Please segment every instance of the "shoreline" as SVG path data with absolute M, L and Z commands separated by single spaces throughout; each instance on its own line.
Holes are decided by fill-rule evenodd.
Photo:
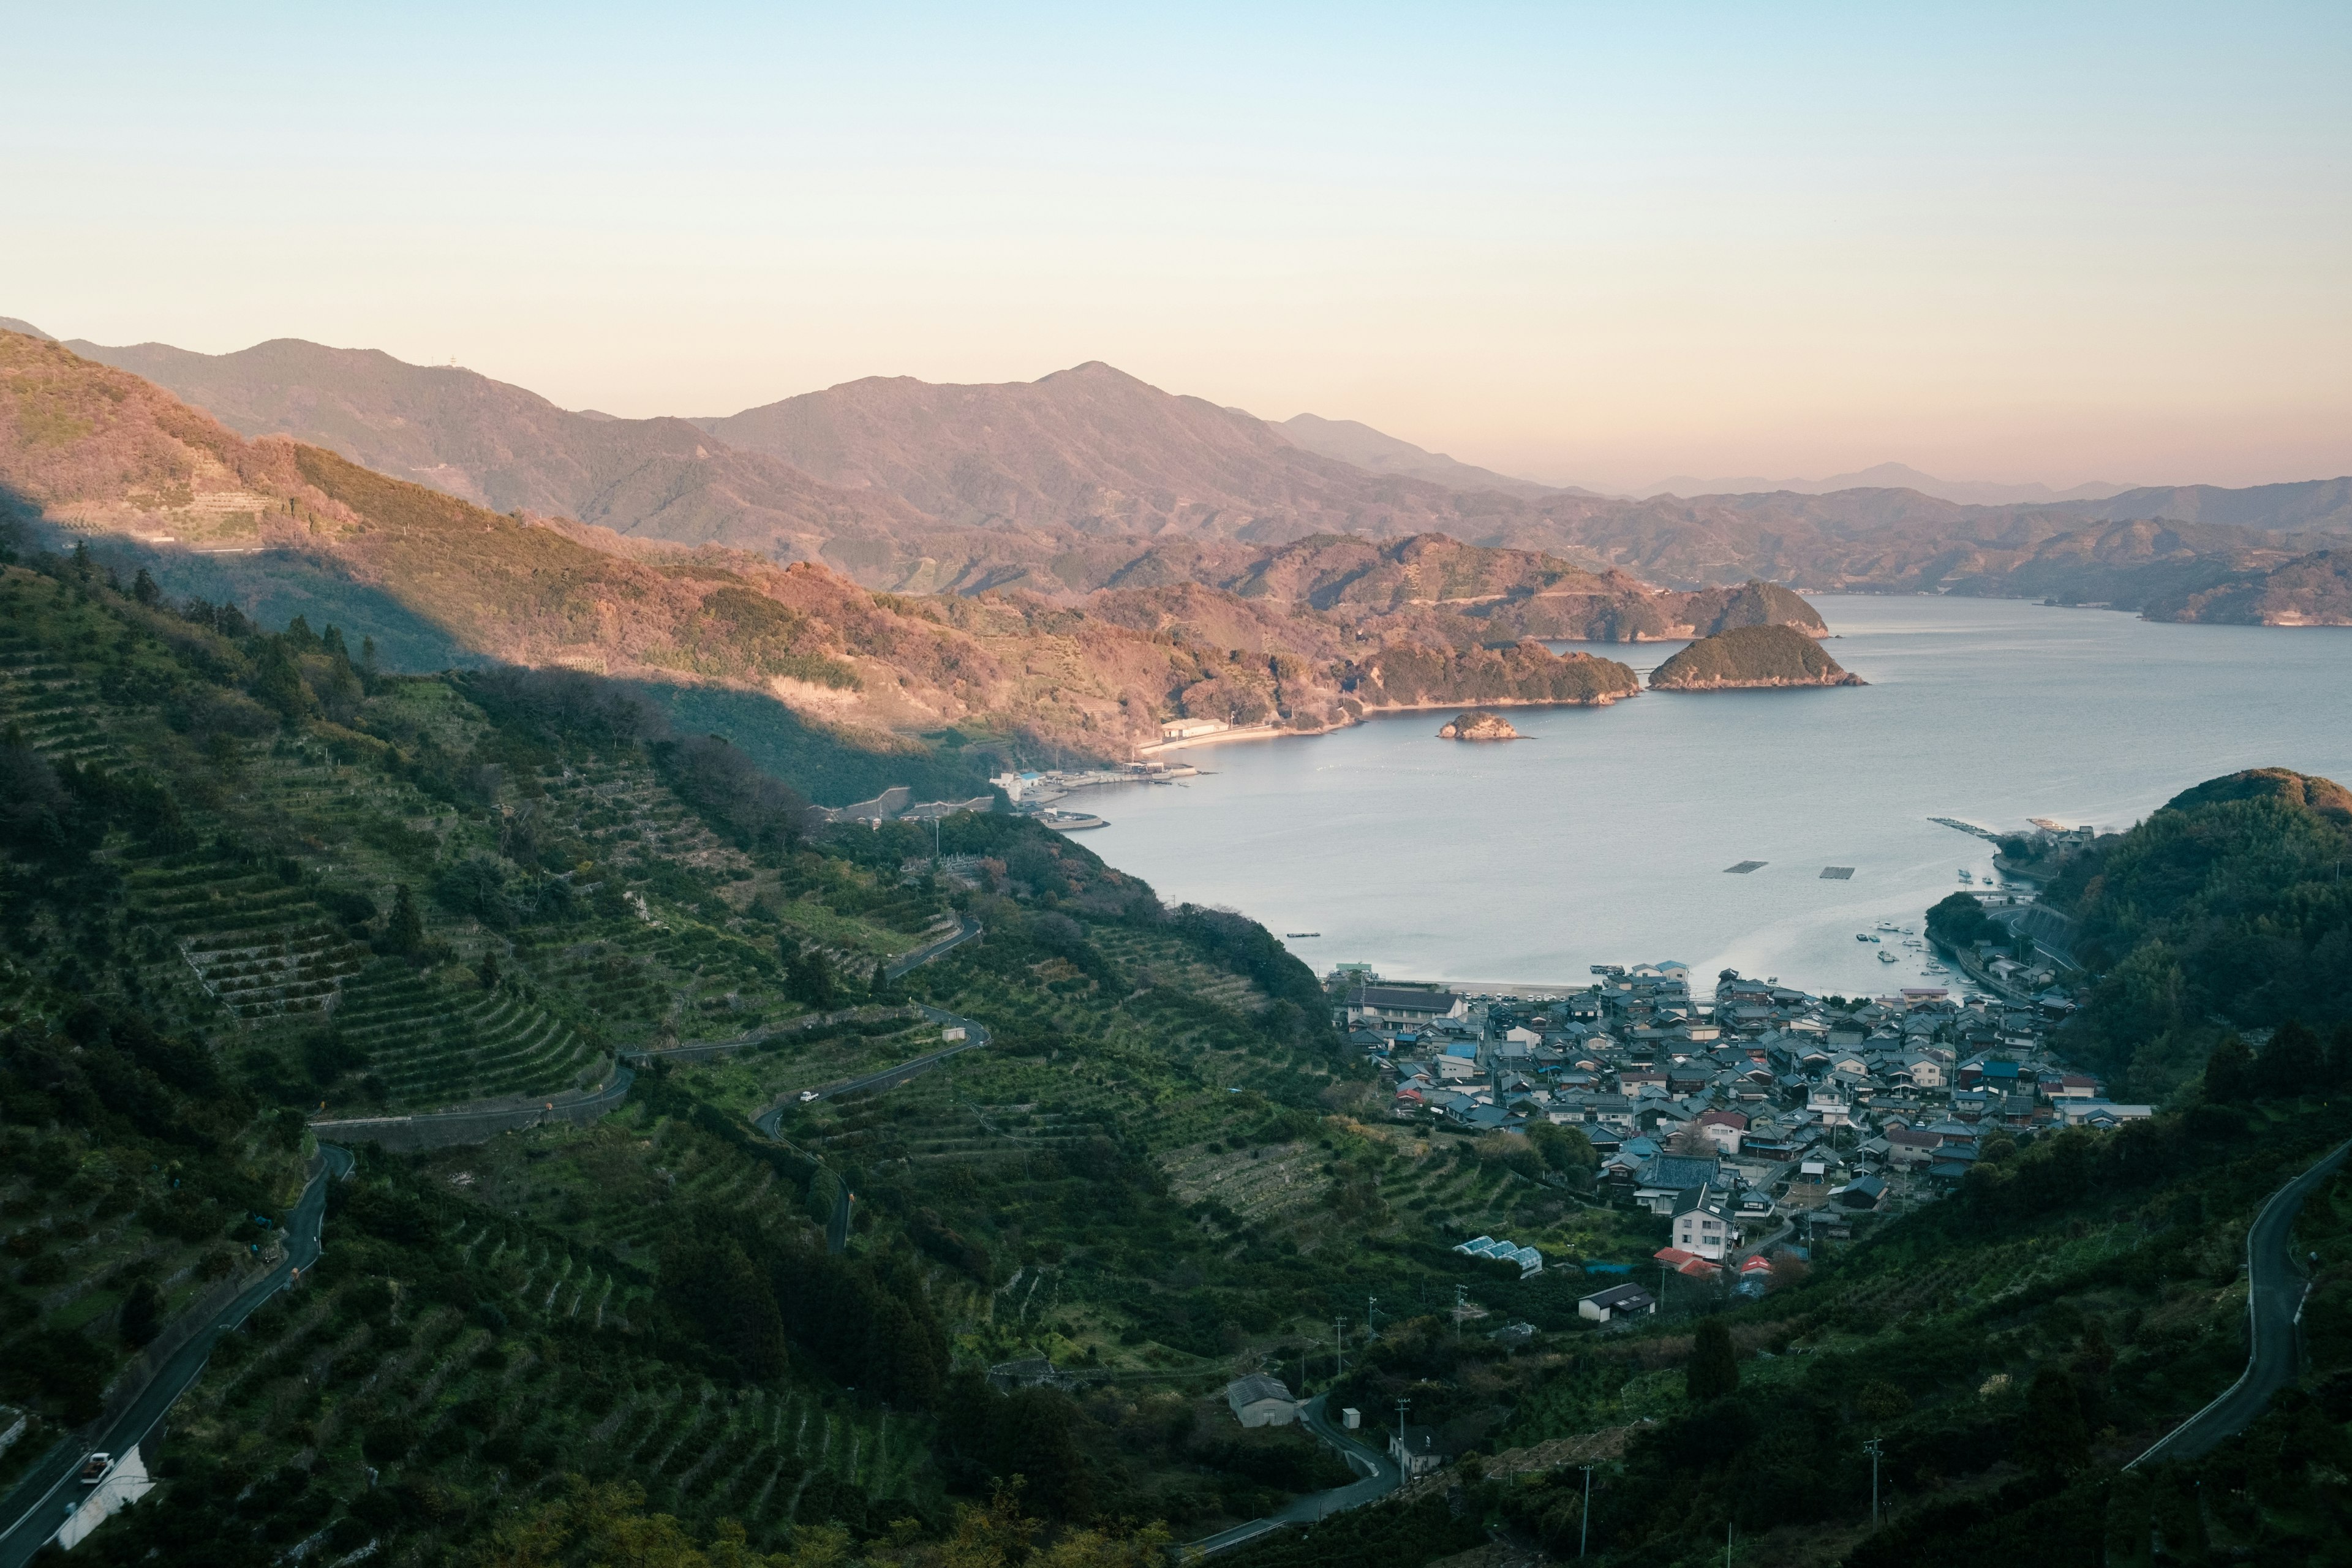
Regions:
M 1343 722 L 1306 729 L 1264 723 L 1177 740 L 1163 741 L 1135 748 L 1132 760 L 1198 746 L 1234 741 L 1321 736 L 1360 726 L 1377 718 L 1410 716 L 1415 714 L 1452 714 L 1475 708 L 1490 709 L 1509 708 L 1603 709 L 1622 700 L 1648 694 L 1643 688 L 1630 691 L 1587 700 L 1497 699 L 1490 700 L 1465 700 L 1435 704 L 1365 707 L 1360 716 L 1347 718 Z

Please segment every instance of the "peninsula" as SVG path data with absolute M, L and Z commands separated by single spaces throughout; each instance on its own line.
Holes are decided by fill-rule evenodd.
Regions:
M 1507 741 L 1521 738 L 1514 727 L 1498 714 L 1484 710 L 1472 710 L 1463 712 L 1436 732 L 1440 739 L 1471 742 Z
M 1649 684 L 1655 690 L 1697 690 L 1801 686 L 1858 686 L 1865 683 L 1838 665 L 1811 637 L 1794 628 L 1778 624 L 1738 626 L 1695 642 L 1660 665 L 1650 676 Z

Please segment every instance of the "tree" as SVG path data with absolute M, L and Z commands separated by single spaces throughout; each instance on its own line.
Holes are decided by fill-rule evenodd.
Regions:
M 821 1011 L 831 1007 L 836 997 L 836 987 L 832 966 L 821 948 L 811 947 L 785 952 L 786 972 L 785 986 L 788 995 Z M 789 946 L 791 938 L 782 939 Z
M 2252 1079 L 2259 1093 L 2267 1098 L 2293 1099 L 2321 1086 L 2326 1075 L 2326 1062 L 2321 1041 L 2315 1032 L 2296 1019 L 2290 1019 L 2279 1026 L 2256 1062 Z
M 2018 1445 L 2018 1457 L 2031 1470 L 2046 1475 L 2064 1475 L 2086 1468 L 2090 1460 L 2087 1431 L 2078 1391 L 2072 1378 L 2058 1369 L 2045 1367 L 2037 1372 L 2030 1387 Z
M 2254 1058 L 2242 1038 L 2234 1033 L 2226 1036 L 2214 1048 L 2206 1063 L 2204 1078 L 2204 1098 L 2210 1102 L 2221 1104 L 2241 1104 L 2252 1099 L 2254 1083 Z
M 1875 1424 L 1895 1420 L 1909 1410 L 1911 1402 L 1907 1394 L 1899 1387 L 1885 1380 L 1874 1380 L 1864 1387 L 1856 1397 L 1855 1411 L 1865 1420 Z
M 781 1375 L 786 1365 L 784 1329 L 770 1279 L 751 1261 L 740 1242 L 730 1237 L 706 1243 L 683 1243 L 667 1251 L 661 1263 L 662 1289 L 667 1299 L 718 1353 L 726 1358 L 747 1382 L 765 1382 Z
M 1667 1141 L 1666 1152 L 1678 1156 L 1699 1158 L 1711 1156 L 1717 1152 L 1717 1146 L 1697 1123 L 1688 1123 L 1676 1130 Z
M 495 991 L 500 983 L 501 973 L 496 952 L 492 951 L 485 951 L 476 967 L 480 984 L 485 991 Z
M 156 1338 L 162 1328 L 163 1299 L 153 1281 L 143 1279 L 134 1283 L 121 1310 L 120 1327 L 123 1339 L 133 1347 L 143 1347 Z
M 1545 1119 L 1531 1120 L 1527 1134 L 1528 1143 L 1537 1151 L 1548 1170 L 1569 1176 L 1581 1185 L 1598 1167 L 1598 1155 L 1586 1134 L 1580 1129 L 1559 1126 Z
M 386 947 L 395 954 L 414 954 L 423 944 L 425 929 L 410 886 L 404 883 L 396 886 L 394 906 L 387 922 Z
M 161 591 L 148 569 L 143 566 L 137 571 L 130 593 L 137 603 L 151 607 L 158 604 L 162 598 Z
M 1711 1318 L 1702 1321 L 1696 1330 L 1692 1354 L 1685 1366 L 1686 1395 L 1694 1403 L 1706 1403 L 1727 1396 L 1738 1390 L 1739 1376 L 1735 1352 L 1728 1329 L 1719 1319 Z

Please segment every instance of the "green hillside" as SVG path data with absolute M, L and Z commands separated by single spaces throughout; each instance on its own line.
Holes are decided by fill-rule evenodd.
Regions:
M 971 873 L 937 878 L 915 827 L 813 836 L 799 796 L 720 742 L 680 738 L 625 686 L 564 673 L 383 677 L 333 628 L 270 631 L 54 555 L 0 574 L 5 616 L 5 1073 L 10 1261 L 0 1396 L 35 1415 L 0 1483 L 63 1438 L 148 1330 L 233 1271 L 300 1188 L 305 1117 L 366 1115 L 604 1083 L 618 1051 L 745 1038 L 751 1048 L 646 1073 L 615 1114 L 423 1157 L 361 1152 L 359 1175 L 333 1196 L 322 1263 L 227 1342 L 179 1408 L 157 1461 L 171 1503 L 106 1529 L 79 1550 L 93 1560 L 247 1561 L 317 1536 L 341 1552 L 378 1539 L 401 1561 L 441 1562 L 589 1481 L 636 1484 L 697 1533 L 738 1520 L 754 1544 L 928 1537 L 1010 1475 L 1055 1527 L 1129 1519 L 1206 1532 L 1333 1479 L 1331 1457 L 1293 1432 L 1238 1436 L 1212 1397 L 1238 1362 L 1292 1359 L 1330 1313 L 1366 1296 L 1436 1304 L 1485 1269 L 1436 1246 L 1473 1225 L 1613 1247 L 1616 1231 L 1519 1169 L 1388 1138 L 1353 1117 L 1378 1101 L 1338 1057 L 1314 977 L 1247 921 L 1160 905 L 1149 889 L 1036 826 L 1002 816 L 950 818 L 942 847 Z M 774 1142 L 747 1126 L 762 1108 L 936 1046 L 912 999 L 985 1020 L 997 1044 L 891 1096 L 791 1110 Z M 1102 1377 L 1110 1400 L 989 1394 L 971 1368 L 1044 1353 Z M 877 962 L 919 944 L 963 911 L 988 935 L 895 989 L 876 984 Z M 844 1189 L 857 1196 L 850 1253 L 828 1258 L 821 1225 Z M 776 1033 L 779 1024 L 852 1005 L 851 1023 Z
M 2352 795 L 2332 781 L 2265 768 L 2211 781 L 2185 792 L 2126 833 L 2102 838 L 2066 862 L 2048 893 L 2049 902 L 2076 918 L 2076 953 L 2102 977 L 2070 1030 L 2070 1047 L 2102 1070 L 2126 1077 L 2139 1096 L 2165 1096 L 2196 1075 L 2215 1046 L 2232 1032 L 2271 1031 L 2293 1020 L 2323 1031 L 2352 1023 L 2352 886 L 2344 877 L 2352 858 Z

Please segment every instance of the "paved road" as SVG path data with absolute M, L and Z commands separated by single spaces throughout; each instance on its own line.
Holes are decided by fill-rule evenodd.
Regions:
M 892 961 L 884 967 L 884 975 L 887 980 L 894 980 L 964 943 L 977 939 L 984 933 L 982 924 L 968 915 L 959 915 L 960 928 L 956 932 Z
M 920 1009 L 926 1016 L 944 1026 L 963 1026 L 967 1038 L 940 1049 L 861 1077 L 795 1093 L 775 1103 L 753 1119 L 753 1125 L 769 1138 L 776 1137 L 783 1111 L 800 1100 L 800 1092 L 809 1093 L 814 1100 L 829 1100 L 854 1093 L 896 1088 L 928 1071 L 930 1068 L 962 1052 L 986 1046 L 992 1037 L 987 1028 L 977 1022 L 925 1005 Z
M 352 1158 L 344 1149 L 320 1144 L 325 1167 L 308 1184 L 286 1223 L 287 1254 L 281 1264 L 222 1309 L 151 1375 L 148 1384 L 119 1414 L 93 1424 L 51 1451 L 0 1505 L 0 1516 L 9 1521 L 0 1532 L 0 1568 L 21 1568 L 48 1542 L 86 1493 L 74 1477 L 86 1454 L 100 1450 L 121 1456 L 143 1443 L 157 1428 L 166 1413 L 202 1371 L 221 1334 L 237 1325 L 319 1258 L 328 1184 L 350 1173 Z
M 2241 1431 L 2261 1415 L 2274 1394 L 2300 1376 L 2299 1321 L 2309 1284 L 2292 1254 L 2292 1228 L 2305 1199 L 2333 1174 L 2352 1150 L 2347 1142 L 2273 1194 L 2259 1212 L 2248 1235 L 2250 1355 L 2245 1372 L 2231 1388 L 2126 1467 L 2131 1468 L 2153 1460 L 2194 1458 Z
M 1310 1524 L 1332 1514 L 1383 1499 L 1402 1485 L 1402 1475 L 1392 1459 L 1350 1438 L 1324 1411 L 1327 1395 L 1318 1394 L 1302 1407 L 1302 1422 L 1314 1436 L 1338 1451 L 1361 1477 L 1349 1485 L 1299 1497 L 1267 1516 L 1187 1544 L 1182 1550 L 1187 1555 L 1213 1553 L 1247 1542 L 1288 1525 Z
M 355 1142 L 377 1142 L 401 1149 L 433 1148 L 483 1142 L 502 1131 L 534 1125 L 554 1117 L 568 1120 L 599 1117 L 625 1100 L 634 1080 L 634 1070 L 619 1065 L 605 1086 L 590 1095 L 520 1103 L 509 1099 L 446 1111 L 398 1116 L 315 1121 L 309 1124 L 313 1132 L 323 1137 L 341 1137 Z

